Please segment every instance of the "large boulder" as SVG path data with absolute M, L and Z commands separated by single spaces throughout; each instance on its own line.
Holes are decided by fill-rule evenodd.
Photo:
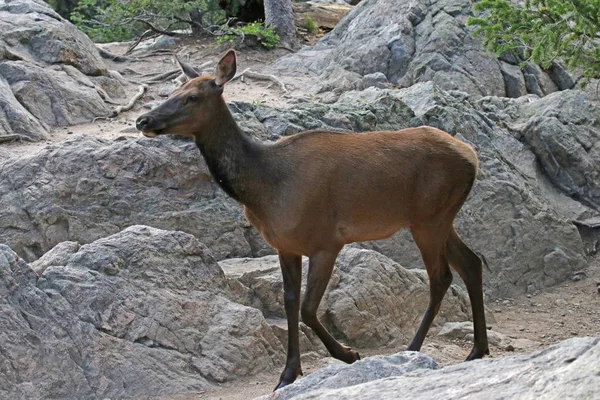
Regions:
M 324 325 L 346 343 L 362 348 L 388 346 L 406 345 L 416 332 L 429 299 L 429 287 L 425 270 L 407 270 L 390 259 L 376 252 L 358 248 L 346 248 L 339 254 L 334 271 L 322 300 L 319 314 Z M 269 256 L 257 259 L 233 259 L 221 261 L 220 265 L 228 277 L 235 280 L 243 285 L 243 289 L 238 291 L 238 301 L 259 309 L 268 317 L 285 317 L 283 302 L 283 285 L 277 257 Z M 470 318 L 471 313 L 465 290 L 453 284 L 444 300 L 436 324 L 448 321 L 463 321 Z M 303 271 L 305 284 L 308 266 L 304 265 Z
M 418 400 L 441 399 L 536 399 L 540 398 L 552 400 L 571 399 L 591 399 L 597 397 L 600 380 L 600 365 L 597 360 L 600 355 L 600 337 L 571 339 L 531 354 L 467 362 L 435 370 L 435 364 L 424 356 L 406 352 L 378 359 L 365 359 L 350 365 L 337 365 L 326 368 L 301 379 L 269 396 L 262 396 L 260 400 L 275 399 L 282 400 L 353 399 L 391 399 L 401 397 Z
M 73 250 L 71 255 L 64 249 L 46 260 L 49 264 L 39 276 L 21 259 L 5 245 L 0 246 L 0 397 L 16 399 L 67 398 L 130 398 L 169 395 L 198 391 L 215 383 L 280 367 L 284 360 L 284 349 L 259 311 L 227 300 L 231 295 L 226 278 L 206 247 L 189 234 L 160 230 L 143 226 L 134 226 L 117 234 Z
M 110 114 L 105 100 L 113 100 L 126 96 L 119 80 L 111 77 L 91 40 L 41 0 L 0 0 L 0 99 L 0 104 L 4 112 L 0 114 L 0 135 L 15 134 L 34 140 L 44 139 L 52 127 L 71 125 L 90 121 L 94 117 Z
M 253 254 L 247 233 L 250 225 L 243 219 L 240 206 L 230 199 L 212 182 L 210 174 L 199 152 L 193 143 L 169 139 L 151 140 L 145 138 L 109 141 L 76 135 L 72 140 L 44 148 L 40 153 L 28 156 L 11 158 L 0 164 L 0 200 L 4 206 L 0 212 L 0 241 L 7 244 L 27 261 L 33 261 L 59 243 L 65 241 L 76 241 L 84 244 L 114 234 L 131 225 L 144 224 L 171 230 L 181 230 L 195 235 L 211 248 L 217 258 L 249 256 Z
M 462 90 L 476 97 L 491 95 L 517 97 L 528 92 L 542 95 L 573 86 L 573 82 L 559 64 L 554 64 L 548 73 L 533 64 L 526 64 L 523 70 L 519 66 L 521 60 L 516 57 L 504 57 L 501 62 L 493 54 L 482 49 L 480 39 L 473 37 L 473 29 L 464 25 L 471 14 L 472 0 L 381 0 L 377 1 L 363 1 L 345 16 L 335 28 L 315 45 L 278 60 L 272 68 L 279 74 L 302 77 L 309 71 L 309 77 L 302 81 L 316 93 L 333 91 L 338 94 L 344 91 L 367 87 L 370 76 L 375 73 L 383 74 L 390 83 L 408 87 L 418 82 L 432 81 L 445 90 Z
M 567 195 L 598 210 L 600 209 L 600 108 L 597 103 L 590 101 L 584 92 L 576 90 L 568 90 L 560 93 L 554 93 L 540 99 L 532 96 L 521 99 L 507 99 L 488 97 L 480 99 L 476 104 L 491 120 L 505 124 L 510 132 L 534 153 L 546 176 L 552 183 Z

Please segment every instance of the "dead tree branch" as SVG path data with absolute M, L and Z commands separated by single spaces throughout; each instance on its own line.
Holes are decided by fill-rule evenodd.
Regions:
M 242 79 L 242 82 L 244 78 L 249 78 L 259 80 L 267 80 L 273 82 L 279 86 L 284 93 L 288 93 L 288 90 L 283 82 L 273 75 L 265 74 L 258 73 L 250 70 L 251 69 L 246 69 L 241 73 L 230 80 Z
M 0 138 L 0 143 L 11 142 L 19 140 L 20 141 L 26 141 L 33 142 L 33 140 L 29 137 L 17 134 L 10 134 L 6 135 L 1 135 Z
M 136 21 L 141 23 L 145 25 L 152 31 L 156 33 L 168 36 L 180 36 L 183 35 L 177 32 L 171 31 L 170 31 L 159 28 L 155 26 L 151 23 L 143 18 L 136 17 L 131 19 L 132 21 Z
M 151 29 L 147 30 L 141 35 L 139 37 L 134 44 L 131 45 L 124 54 L 124 55 L 128 55 L 129 54 L 140 44 L 142 40 L 147 39 L 145 38 L 156 36 L 156 34 L 152 35 L 150 34 L 154 33 Z
M 148 87 L 146 84 L 142 84 L 138 89 L 138 91 L 131 99 L 127 104 L 115 108 L 108 116 L 104 117 L 97 117 L 92 120 L 93 123 L 99 120 L 106 119 L 114 118 L 123 112 L 128 111 L 132 108 L 139 99 L 143 96 L 146 91 Z
M 109 59 L 115 62 L 133 62 L 140 61 L 136 58 L 128 57 L 112 53 L 98 46 L 96 46 L 98 50 L 100 55 L 104 58 Z

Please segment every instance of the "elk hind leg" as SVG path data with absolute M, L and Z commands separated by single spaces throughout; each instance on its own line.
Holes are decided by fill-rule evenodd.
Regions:
M 489 349 L 485 319 L 483 295 L 482 264 L 481 260 L 462 240 L 453 228 L 448 238 L 446 250 L 450 264 L 457 272 L 465 283 L 471 304 L 473 317 L 474 329 L 474 346 L 466 360 L 469 360 L 481 358 L 485 355 L 489 354 Z
M 452 281 L 452 276 L 446 254 L 446 245 L 448 229 L 444 229 L 438 225 L 431 224 L 426 226 L 417 226 L 411 228 L 412 235 L 420 251 L 429 277 L 430 295 L 429 304 L 422 321 L 413 339 L 407 349 L 413 351 L 419 351 L 435 317 L 439 311 L 441 303 Z
M 303 322 L 313 330 L 323 343 L 333 357 L 347 363 L 352 363 L 360 359 L 358 352 L 338 342 L 327 330 L 321 323 L 317 316 L 317 310 L 330 278 L 339 249 L 335 251 L 320 251 L 310 256 L 309 261 L 309 267 L 304 298 L 301 307 L 301 314 Z

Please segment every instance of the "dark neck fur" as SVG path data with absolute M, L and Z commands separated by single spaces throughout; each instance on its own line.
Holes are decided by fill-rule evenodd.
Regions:
M 212 132 L 204 132 L 196 137 L 196 145 L 200 150 L 214 179 L 227 194 L 244 205 L 251 205 L 256 197 L 253 183 L 263 175 L 262 166 L 263 161 L 261 157 L 264 145 L 252 139 L 240 130 L 223 101 L 224 110 L 216 118 L 215 124 L 216 130 Z

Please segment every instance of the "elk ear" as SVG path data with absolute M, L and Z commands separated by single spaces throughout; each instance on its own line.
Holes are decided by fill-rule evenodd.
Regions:
M 229 81 L 235 76 L 236 70 L 236 55 L 234 50 L 230 49 L 221 59 L 217 65 L 216 70 L 216 75 L 215 82 L 218 86 L 222 86 Z
M 193 79 L 199 77 L 200 75 L 194 68 L 187 64 L 183 63 L 175 54 L 175 58 L 179 66 L 182 71 L 189 79 Z

